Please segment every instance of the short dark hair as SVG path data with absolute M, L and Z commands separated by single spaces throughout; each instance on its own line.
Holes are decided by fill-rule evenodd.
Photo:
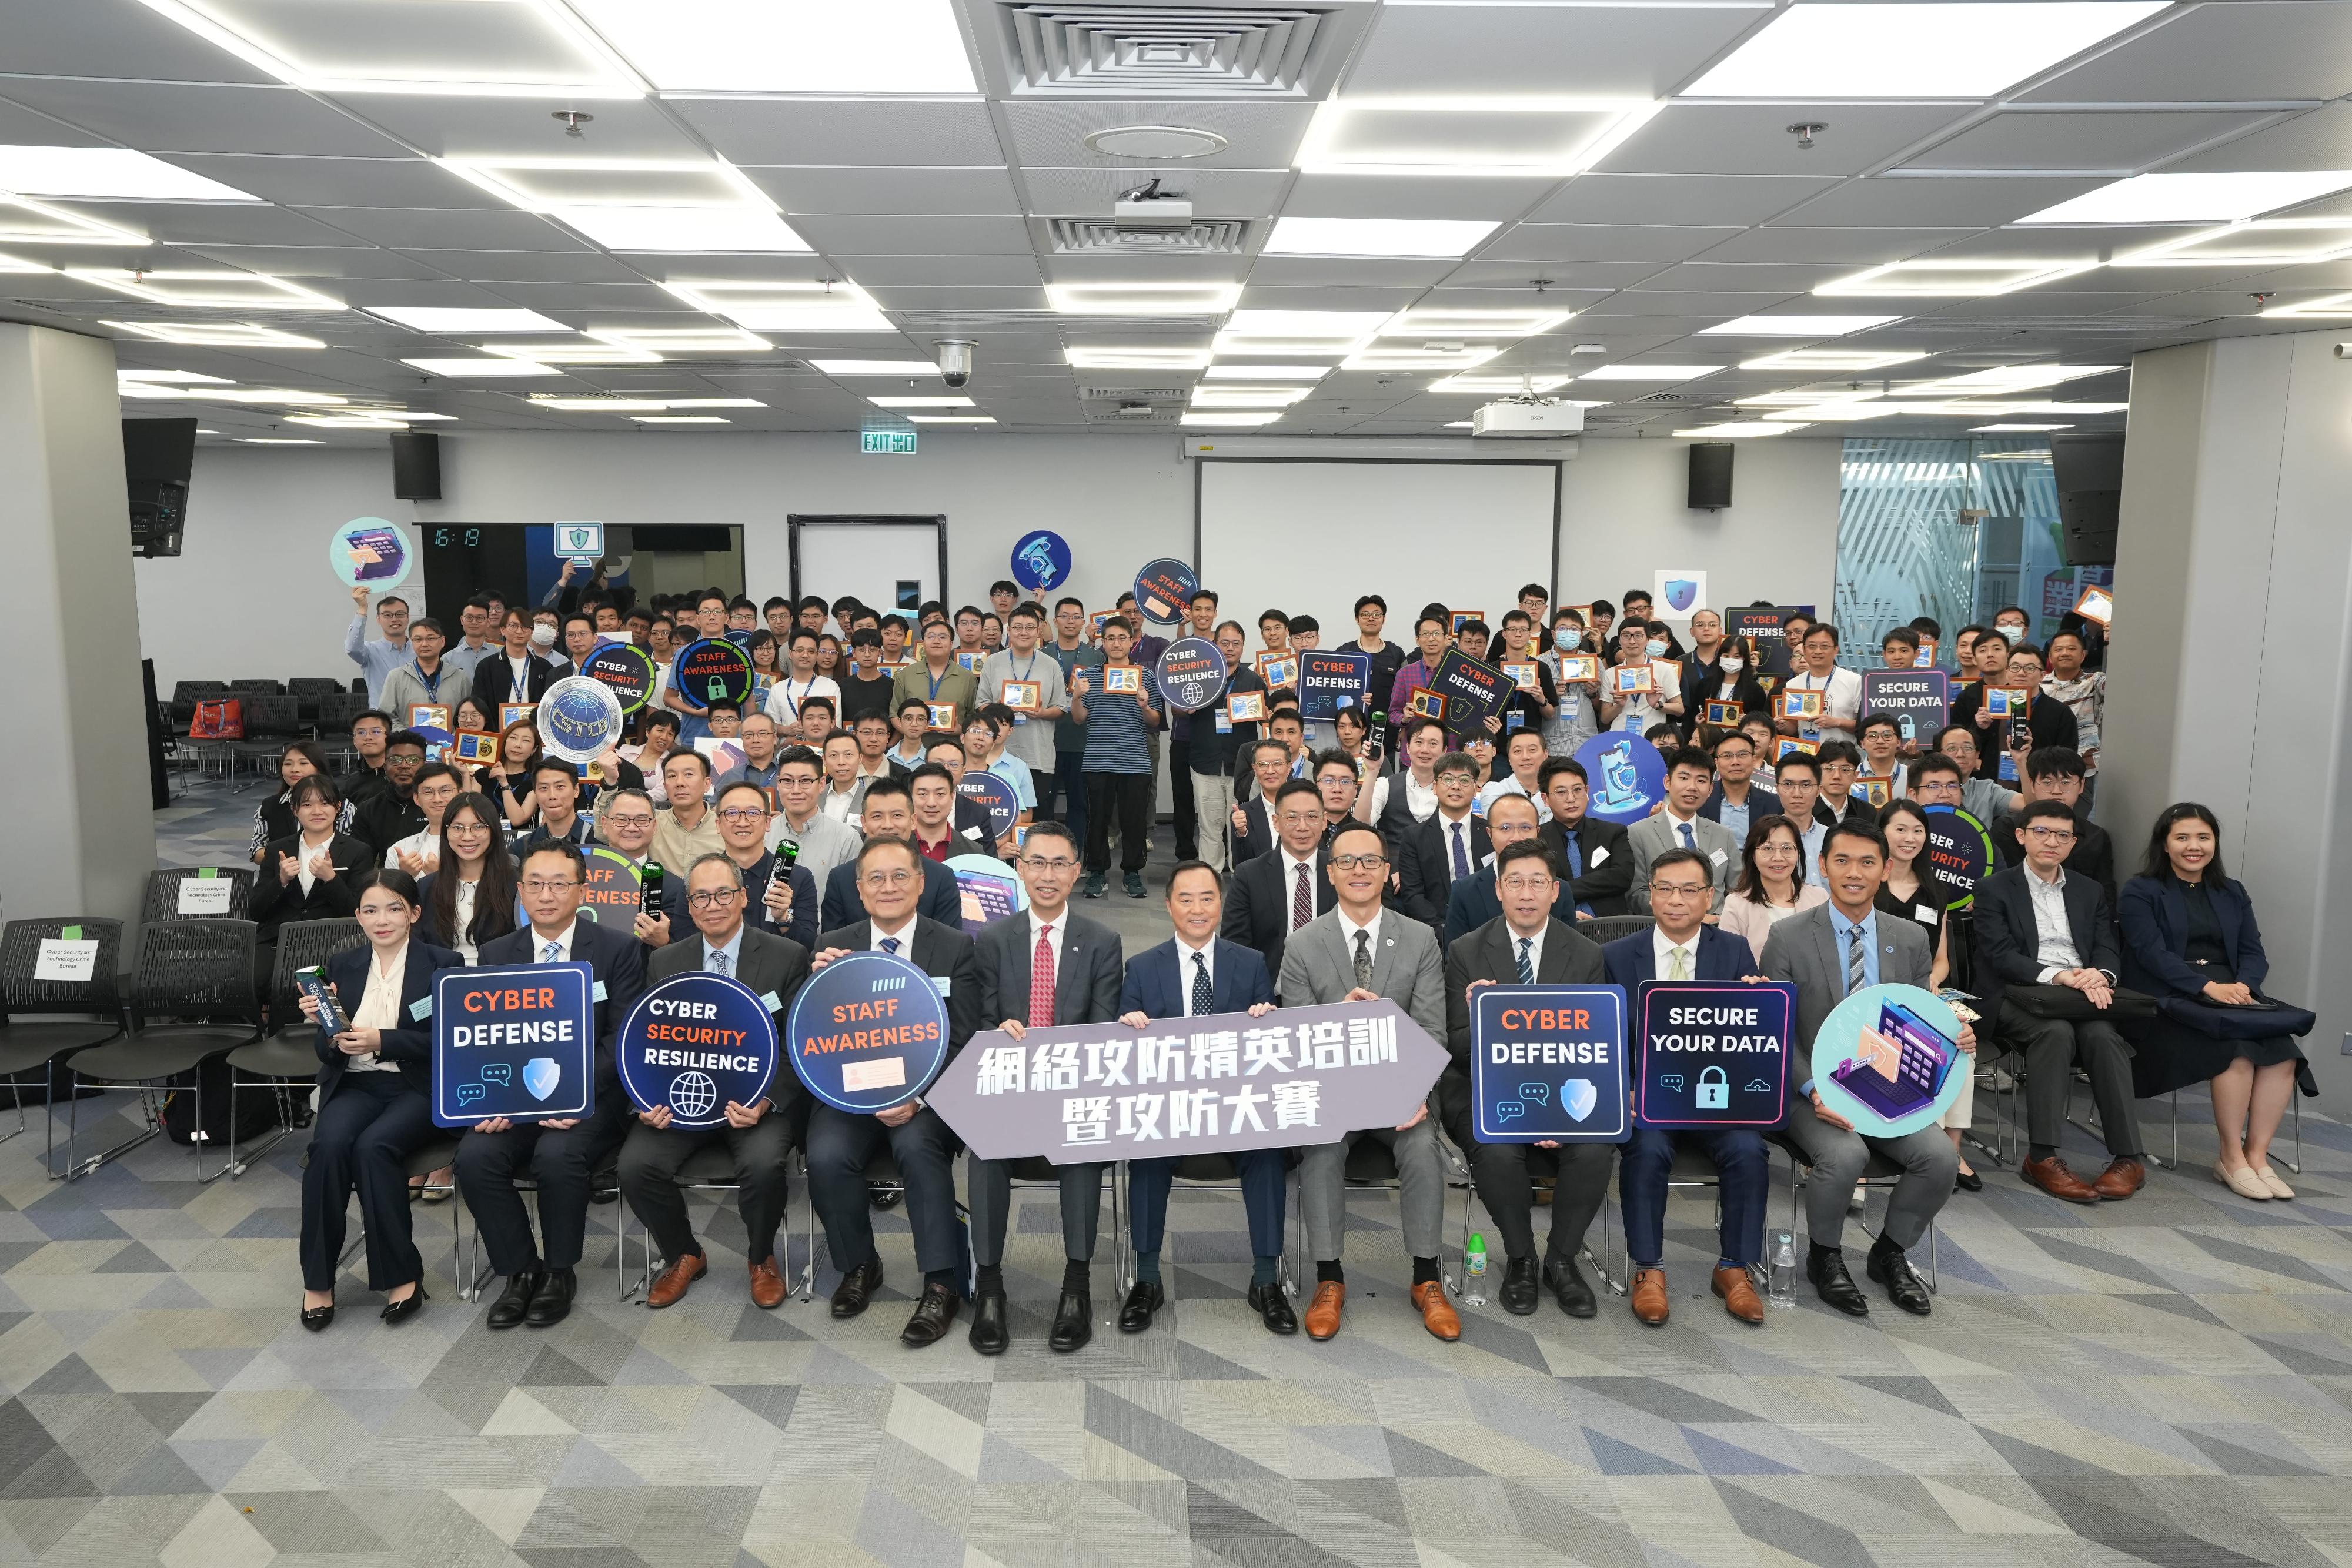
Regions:
M 1549 591 L 1545 585 L 1536 582 L 1529 582 L 1519 589 L 1516 598 L 1522 600 L 1532 596 L 1549 601 L 1550 595 Z
M 1917 632 L 1910 626 L 1897 626 L 1888 630 L 1882 635 L 1882 648 L 1891 644 L 1907 647 L 1916 653 L 1921 639 Z
M 867 785 L 861 799 L 861 804 L 879 797 L 898 797 L 911 800 L 910 793 L 905 778 L 895 773 L 873 778 Z
M 1346 752 L 1330 747 L 1314 755 L 1310 767 L 1310 776 L 1318 775 L 1328 767 L 1338 766 L 1345 768 L 1352 779 L 1359 777 L 1357 759 Z
M 954 785 L 953 777 L 943 765 L 927 760 L 908 772 L 905 778 L 911 796 L 911 784 L 917 780 L 936 779 L 948 785 L 952 792 Z
M 2069 777 L 2080 779 L 2088 776 L 2085 761 L 2078 751 L 2069 747 L 2053 746 L 2037 748 L 2029 754 L 2025 761 L 2025 772 L 2029 780 Z
M 1273 806 L 1277 810 L 1285 800 L 1300 795 L 1307 796 L 1320 810 L 1322 803 L 1319 792 L 1312 782 L 1306 779 L 1293 779 L 1285 781 L 1276 790 L 1273 799 Z
M 1167 895 L 1171 900 L 1175 894 L 1178 881 L 1183 875 L 1193 873 L 1206 873 L 1210 878 L 1212 884 L 1222 894 L 1223 884 L 1222 876 L 1216 868 L 1199 859 L 1187 859 L 1177 862 L 1169 873 Z
M 2013 819 L 2014 824 L 2021 829 L 2032 821 L 2043 819 L 2056 819 L 2065 821 L 2071 829 L 2077 824 L 2072 809 L 2061 801 L 2044 800 L 2029 802 Z
M 1548 792 L 1550 784 L 1558 776 L 1571 775 L 1589 786 L 1589 773 L 1582 764 L 1574 758 L 1554 757 L 1542 764 L 1538 772 L 1538 787 Z
M 530 842 L 518 859 L 518 870 L 525 869 L 532 859 L 544 855 L 555 855 L 564 860 L 572 871 L 576 880 L 584 881 L 585 871 L 584 859 L 579 848 L 565 839 L 543 838 Z
M 1360 595 L 1354 603 L 1352 613 L 1359 616 L 1365 608 L 1371 607 L 1379 609 L 1385 617 L 1388 610 L 1387 602 L 1382 595 L 1375 593 Z
M 1660 873 L 1674 865 L 1687 864 L 1697 867 L 1712 884 L 1714 867 L 1706 856 L 1695 849 L 1677 847 L 1667 851 L 1651 863 L 1647 883 L 1654 883 Z
M 1815 754 L 1816 760 L 1822 768 L 1833 763 L 1842 763 L 1859 768 L 1863 760 L 1859 747 L 1850 741 L 1838 739 L 1821 742 Z
M 710 759 L 698 749 L 683 748 L 669 752 L 661 758 L 661 767 L 665 769 L 674 760 L 689 760 L 699 766 L 707 777 L 710 771 Z
M 315 799 L 328 806 L 341 808 L 341 796 L 334 782 L 323 773 L 313 773 L 297 780 L 290 791 L 290 804 L 297 809 Z
M 1859 811 L 1849 813 L 1825 831 L 1820 852 L 1824 861 L 1829 852 L 1831 843 L 1840 836 L 1859 839 L 1874 847 L 1882 860 L 1889 859 L 1889 852 L 1885 834 L 1875 821 Z
M 1330 837 L 1327 846 L 1330 852 L 1337 853 L 1339 841 L 1351 833 L 1360 832 L 1371 835 L 1381 843 L 1385 856 L 1387 849 L 1386 839 L 1374 825 L 1349 817 L 1339 825 Z
M 1203 587 L 1196 589 L 1187 601 L 1189 605 L 1196 605 L 1205 599 L 1213 608 L 1221 603 L 1220 597 L 1216 591 Z
M 1711 774 L 1713 770 L 1712 761 L 1708 754 L 1698 747 L 1685 745 L 1677 747 L 1669 752 L 1664 759 L 1665 772 L 1669 775 L 1679 768 L 1689 768 Z
M 393 892 L 412 907 L 421 907 L 421 901 L 416 882 L 406 873 L 395 867 L 374 867 L 361 873 L 352 885 L 353 904 L 369 890 L 380 887 Z
M 868 836 L 859 851 L 855 863 L 861 868 L 866 858 L 878 849 L 896 848 L 908 854 L 917 871 L 920 871 L 922 858 L 919 852 L 910 839 L 894 835 Z
M 818 752 L 806 745 L 797 745 L 784 748 L 775 757 L 773 766 L 778 771 L 786 765 L 805 764 L 822 772 L 822 760 Z
M 1894 731 L 1899 736 L 1900 727 L 1895 718 L 1887 713 L 1881 711 L 1864 715 L 1858 721 L 1855 733 L 1859 736 L 1865 736 L 1874 729 L 1882 727 Z
M 394 730 L 386 738 L 386 753 L 396 747 L 412 747 L 422 753 L 429 753 L 431 747 L 425 737 L 414 729 L 401 728 Z
M 1951 773 L 1956 779 L 1966 780 L 1967 775 L 1956 759 L 1939 751 L 1925 753 L 1910 764 L 1909 772 L 1910 780 L 1915 787 L 1929 774 Z
M 1454 750 L 1446 752 L 1438 758 L 1433 768 L 1433 777 L 1442 776 L 1449 771 L 1466 772 L 1475 778 L 1485 771 L 1476 759 L 1465 751 Z
M 465 780 L 457 768 L 445 761 L 432 760 L 427 762 L 419 768 L 411 786 L 420 785 L 431 779 L 446 777 L 457 782 L 462 790 Z
M 1496 852 L 1492 869 L 1498 883 L 1507 868 L 1517 862 L 1527 860 L 1538 860 L 1553 878 L 1559 879 L 1559 868 L 1549 849 L 1540 839 L 1532 838 L 1510 843 Z
M 541 754 L 531 764 L 530 772 L 534 787 L 541 775 L 550 772 L 554 772 L 577 787 L 579 780 L 576 765 L 551 755 Z
M 1073 853 L 1076 853 L 1080 847 L 1075 835 L 1066 823 L 1056 821 L 1045 821 L 1034 823 L 1026 830 L 1024 839 L 1024 848 L 1040 837 L 1062 840 L 1070 846 Z
M 1837 628 L 1829 622 L 1811 622 L 1803 636 L 1803 640 L 1808 641 L 1815 635 L 1825 635 L 1834 647 L 1839 646 L 1841 639 Z
M 1320 629 L 1319 622 L 1315 617 L 1306 614 L 1302 614 L 1290 618 L 1287 628 L 1293 634 L 1305 633 L 1319 633 Z
M 771 805 L 766 789 L 746 779 L 738 778 L 719 788 L 715 804 L 722 803 L 729 795 L 742 790 L 750 790 L 760 798 L 764 808 Z
M 1777 759 L 1775 763 L 1775 779 L 1793 767 L 1811 773 L 1817 787 L 1820 780 L 1821 768 L 1817 755 L 1801 752 L 1791 752 Z

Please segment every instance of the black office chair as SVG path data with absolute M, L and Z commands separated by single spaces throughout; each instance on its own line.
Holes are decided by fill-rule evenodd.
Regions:
M 334 918 L 289 923 L 278 927 L 270 989 L 272 1020 L 278 1025 L 268 1037 L 230 1051 L 232 1128 L 237 1124 L 234 1110 L 239 1092 L 263 1091 L 278 1096 L 281 1125 L 268 1141 L 250 1152 L 241 1152 L 232 1137 L 227 1174 L 235 1180 L 297 1127 L 296 1101 L 316 1080 L 320 1067 L 314 1044 L 316 1026 L 303 1019 L 295 977 L 302 969 L 320 967 L 336 954 L 364 944 L 364 934 L 354 918 Z
M 225 919 L 243 921 L 248 918 L 256 872 L 252 865 L 210 867 L 159 868 L 149 874 L 142 915 L 142 924 L 202 919 Z M 208 907 L 220 895 L 208 890 L 183 892 L 183 883 L 230 882 L 226 911 Z
M 121 923 L 108 918 L 76 917 L 11 921 L 0 934 L 0 1078 L 5 1078 L 19 1112 L 19 1129 L 0 1134 L 1 1142 L 28 1129 L 21 1095 L 31 1082 L 40 1084 L 45 1111 L 49 1107 L 52 1063 L 64 1055 L 119 1038 L 124 1029 L 118 984 Z M 96 951 L 86 980 L 37 978 L 45 947 L 51 943 L 96 943 Z M 54 1153 L 54 1111 L 49 1112 L 46 1169 Z
M 228 744 L 229 772 L 232 793 L 246 787 L 236 781 L 239 764 L 251 763 L 257 777 L 268 775 L 286 745 L 302 737 L 299 716 L 300 699 L 295 696 L 257 693 L 244 701 L 244 737 Z
M 1645 933 L 1653 928 L 1655 921 L 1649 915 L 1624 915 L 1596 917 L 1591 920 L 1580 920 L 1574 925 L 1578 933 L 1597 944 L 1605 944 L 1632 936 Z

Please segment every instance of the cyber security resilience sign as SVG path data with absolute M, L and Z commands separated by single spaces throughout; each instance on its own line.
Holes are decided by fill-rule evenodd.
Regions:
M 944 1061 L 948 1041 L 948 1009 L 933 978 L 906 958 L 876 951 L 852 953 L 818 969 L 795 997 L 785 1029 L 793 1067 L 809 1091 L 822 1102 L 845 1113 L 867 1113 L 891 1108 L 923 1092 Z
M 640 1111 L 668 1105 L 673 1126 L 695 1130 L 724 1125 L 728 1103 L 751 1106 L 767 1093 L 778 1057 L 777 1033 L 769 1008 L 742 983 L 729 977 L 697 971 L 678 974 L 646 991 L 629 1010 L 617 1034 L 615 1054 L 624 1089 Z
M 1223 689 L 1229 674 L 1227 661 L 1213 641 L 1187 636 L 1171 643 L 1160 658 L 1156 673 L 1160 689 L 1170 704 L 1180 711 L 1191 714 L 1210 704 Z
M 1794 1015 L 1795 987 L 1785 984 L 1734 984 L 1650 981 L 1639 986 L 1634 1001 L 1633 1036 L 1639 1054 L 1635 1081 L 1635 1121 L 1642 1125 L 1679 1130 L 1773 1125 L 1783 1120 L 1789 1078 L 1788 1042 Z
M 581 1118 L 593 1110 L 593 978 L 589 964 L 569 963 L 446 969 L 436 977 L 434 994 L 434 1122 L 442 1126 L 467 1126 L 497 1116 L 529 1122 Z
M 1622 1142 L 1629 1135 L 1624 992 L 1617 986 L 1480 986 L 1473 995 L 1473 1100 L 1475 1138 L 1486 1143 Z

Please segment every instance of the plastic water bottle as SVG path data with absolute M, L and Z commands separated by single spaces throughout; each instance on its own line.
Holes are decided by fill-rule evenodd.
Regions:
M 1789 1232 L 1777 1232 L 1776 1248 L 1770 1264 L 1769 1296 L 1771 1306 L 1780 1309 L 1792 1309 L 1795 1303 L 1795 1285 L 1797 1267 L 1793 1250 L 1793 1238 Z
M 1463 1298 L 1465 1304 L 1474 1306 L 1484 1305 L 1486 1300 L 1485 1291 L 1487 1268 L 1487 1254 L 1482 1233 L 1473 1232 L 1465 1250 L 1464 1293 Z

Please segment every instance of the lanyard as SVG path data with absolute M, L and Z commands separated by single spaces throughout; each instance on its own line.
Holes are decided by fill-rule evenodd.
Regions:
M 938 675 L 927 675 L 929 682 L 929 699 L 935 703 L 940 685 L 949 671 L 943 669 Z
M 792 714 L 794 719 L 798 718 L 801 704 L 813 691 L 814 676 L 803 685 L 803 690 L 797 698 L 793 695 L 790 680 L 780 680 L 776 683 L 782 689 L 785 700 L 790 706 Z

